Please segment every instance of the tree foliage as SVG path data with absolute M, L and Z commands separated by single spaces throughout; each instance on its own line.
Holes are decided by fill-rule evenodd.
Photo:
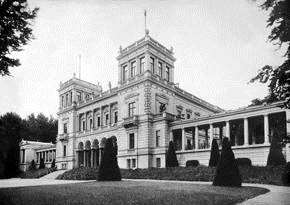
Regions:
M 276 166 L 285 165 L 286 163 L 286 161 L 283 155 L 282 150 L 282 140 L 278 130 L 276 129 L 274 129 L 273 136 L 272 135 L 272 140 L 268 157 L 267 162 L 267 166 Z
M 214 178 L 213 185 L 216 186 L 227 186 L 240 187 L 242 182 L 240 172 L 239 174 L 239 169 L 237 165 L 233 151 L 232 151 L 230 143 L 227 137 L 223 139 L 222 144 L 222 148 L 220 160 L 216 169 L 216 172 Z
M 31 9 L 28 7 L 27 0 L 1 0 L 0 3 L 0 64 L 0 75 L 4 76 L 6 75 L 10 75 L 9 67 L 19 66 L 20 64 L 19 59 L 16 59 L 10 56 L 13 51 L 21 51 L 23 46 L 27 44 L 32 37 L 32 24 L 37 14 L 38 8 Z
M 217 142 L 217 140 L 215 139 L 212 140 L 211 152 L 210 156 L 209 165 L 210 167 L 214 167 L 217 166 L 220 156 L 219 149 Z
M 174 145 L 173 141 L 170 141 L 169 144 L 168 150 L 166 154 L 166 167 L 178 167 L 178 162 L 176 154 Z
M 42 114 L 38 114 L 35 118 L 33 113 L 26 119 L 22 119 L 18 114 L 14 113 L 6 113 L 0 117 L 0 148 L 0 178 L 14 177 L 18 174 L 19 160 L 19 144 L 22 139 L 27 140 L 39 141 L 48 142 L 55 142 L 57 134 L 57 120 L 52 117 L 48 118 Z
M 114 138 L 108 138 L 105 145 L 104 150 L 103 158 L 100 165 L 98 175 L 98 181 L 120 181 L 121 179 L 121 175 L 120 170 L 118 164 L 116 152 L 117 148 L 115 147 L 116 145 L 114 141 Z
M 267 21 L 267 26 L 272 28 L 270 35 L 268 37 L 269 41 L 276 45 L 280 48 L 285 45 L 286 51 L 284 55 L 285 61 L 280 65 L 276 67 L 270 65 L 266 65 L 258 71 L 258 73 L 255 77 L 250 80 L 251 83 L 258 81 L 262 83 L 267 83 L 269 90 L 269 95 L 262 100 L 258 99 L 253 100 L 252 103 L 262 104 L 263 102 L 270 103 L 279 100 L 285 101 L 285 107 L 290 108 L 290 72 L 290 17 L 289 13 L 290 7 L 290 0 L 266 0 L 261 6 L 262 10 L 270 11 L 269 17 Z

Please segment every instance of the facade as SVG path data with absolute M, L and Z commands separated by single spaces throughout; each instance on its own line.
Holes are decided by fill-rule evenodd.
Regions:
M 274 128 L 279 127 L 285 135 L 289 135 L 290 129 L 289 125 L 290 112 L 279 107 L 281 103 L 269 105 L 256 106 L 230 111 L 226 111 L 203 100 L 179 88 L 174 79 L 174 63 L 176 59 L 173 55 L 173 49 L 168 49 L 149 36 L 148 31 L 144 37 L 124 49 L 120 47 L 118 58 L 118 86 L 103 92 L 101 85 L 96 85 L 74 77 L 66 82 L 60 84 L 59 92 L 58 133 L 56 148 L 56 160 L 58 168 L 69 169 L 81 166 L 98 166 L 101 159 L 106 138 L 114 136 L 117 140 L 118 148 L 118 163 L 121 168 L 134 168 L 165 167 L 165 154 L 170 140 L 173 140 L 176 146 L 179 163 L 184 166 L 187 160 L 196 159 L 202 164 L 207 164 L 209 160 L 211 142 L 214 137 L 219 141 L 224 137 L 230 137 L 236 157 L 249 157 L 255 165 L 265 165 Z M 288 162 L 290 160 L 289 145 L 283 149 Z
M 20 169 L 23 171 L 27 171 L 30 164 L 32 160 L 35 160 L 35 162 L 37 166 L 38 167 L 40 163 L 40 159 L 43 158 L 44 160 L 45 166 L 49 168 L 50 167 L 52 162 L 56 157 L 56 145 L 52 143 L 45 143 L 41 142 L 31 141 L 22 140 L 19 145 L 20 149 Z
M 48 145 L 45 149 L 34 146 L 32 142 L 24 142 L 20 144 L 21 150 L 25 149 L 25 159 L 20 166 L 26 169 L 27 163 L 33 158 L 46 157 L 48 164 L 51 159 L 46 154 L 52 150 L 56 155 L 56 164 L 59 169 L 70 169 L 82 166 L 94 167 L 98 166 L 101 160 L 106 138 L 113 137 L 117 140 L 118 150 L 118 163 L 121 168 L 136 168 L 165 167 L 165 155 L 170 140 L 174 141 L 177 151 L 177 157 L 181 166 L 185 166 L 187 160 L 198 160 L 202 164 L 207 165 L 209 160 L 212 139 L 217 139 L 220 145 L 223 137 L 228 137 L 237 158 L 242 157 L 250 158 L 254 165 L 266 165 L 271 139 L 276 128 L 285 136 L 290 134 L 290 112 L 286 109 L 281 109 L 282 102 L 266 105 L 248 107 L 236 110 L 226 111 L 203 100 L 181 89 L 174 80 L 174 63 L 176 59 L 173 55 L 173 49 L 168 49 L 149 36 L 148 30 L 146 36 L 123 49 L 120 46 L 118 58 L 118 86 L 103 92 L 101 85 L 96 85 L 74 77 L 64 83 L 60 83 L 59 90 L 58 133 L 56 145 Z M 282 149 L 286 159 L 290 162 L 290 145 L 288 144 Z M 31 147 L 35 147 L 35 151 L 30 151 Z

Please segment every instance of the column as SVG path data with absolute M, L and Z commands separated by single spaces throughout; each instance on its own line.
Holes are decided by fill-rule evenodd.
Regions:
M 94 167 L 94 154 L 95 150 L 93 149 L 91 149 L 91 167 Z
M 199 136 L 198 126 L 196 126 L 195 129 L 195 148 L 197 151 L 198 147 L 198 134 Z
M 249 138 L 248 123 L 248 118 L 244 118 L 244 146 L 248 146 L 249 144 Z
M 80 151 L 78 150 L 76 150 L 76 167 L 80 167 L 80 163 L 79 159 L 80 161 L 80 155 L 79 157 L 80 153 L 79 155 Z
M 173 132 L 172 129 L 169 133 L 169 141 L 173 141 Z
M 213 138 L 213 124 L 210 124 L 210 142 L 209 143 L 211 149 Z
M 185 140 L 186 142 L 185 137 L 186 139 L 185 134 L 185 128 L 182 128 L 182 150 L 185 150 Z
M 230 125 L 229 121 L 226 121 L 226 137 L 230 139 Z
M 84 150 L 84 155 L 83 153 L 84 157 L 83 160 L 84 158 L 83 163 L 84 167 L 88 166 L 87 165 L 87 150 Z
M 264 144 L 269 144 L 269 121 L 268 114 L 265 114 L 264 117 Z

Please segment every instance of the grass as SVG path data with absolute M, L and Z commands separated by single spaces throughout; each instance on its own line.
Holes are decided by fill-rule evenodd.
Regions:
M 196 167 L 180 167 L 167 169 L 165 168 L 153 168 L 147 169 L 127 170 L 125 169 L 121 170 L 122 178 L 135 179 L 150 179 L 169 180 L 192 181 L 212 181 L 215 173 L 215 168 L 203 166 Z M 255 166 L 249 167 L 245 166 L 239 168 L 242 177 L 243 183 L 257 183 L 264 184 L 283 185 L 282 183 L 281 176 L 283 171 L 283 167 L 259 167 Z M 98 170 L 93 168 L 75 168 L 77 169 L 70 170 L 59 176 L 58 179 L 74 180 L 76 179 L 81 180 L 85 180 L 96 179 Z
M 20 174 L 20 178 L 39 178 L 48 174 L 57 170 L 56 168 L 44 168 L 44 169 L 28 170 L 30 171 L 23 172 Z
M 58 205 L 69 204 L 100 204 L 105 205 L 110 204 L 114 205 L 131 204 L 177 204 L 181 205 L 186 204 L 213 204 L 220 205 L 235 204 L 256 196 L 267 192 L 268 190 L 260 188 L 250 187 L 235 188 L 223 187 L 216 187 L 209 185 L 201 185 L 185 183 L 169 182 L 142 182 L 132 181 L 110 182 L 99 182 L 90 182 L 74 184 L 38 186 L 0 189 L 0 204 L 4 205 L 11 204 L 20 204 L 41 205 L 54 204 Z

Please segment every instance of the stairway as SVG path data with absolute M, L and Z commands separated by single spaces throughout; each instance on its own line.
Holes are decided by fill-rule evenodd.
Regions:
M 57 170 L 59 171 L 55 171 L 44 176 L 39 179 L 56 179 L 58 175 L 59 175 L 69 170 Z

